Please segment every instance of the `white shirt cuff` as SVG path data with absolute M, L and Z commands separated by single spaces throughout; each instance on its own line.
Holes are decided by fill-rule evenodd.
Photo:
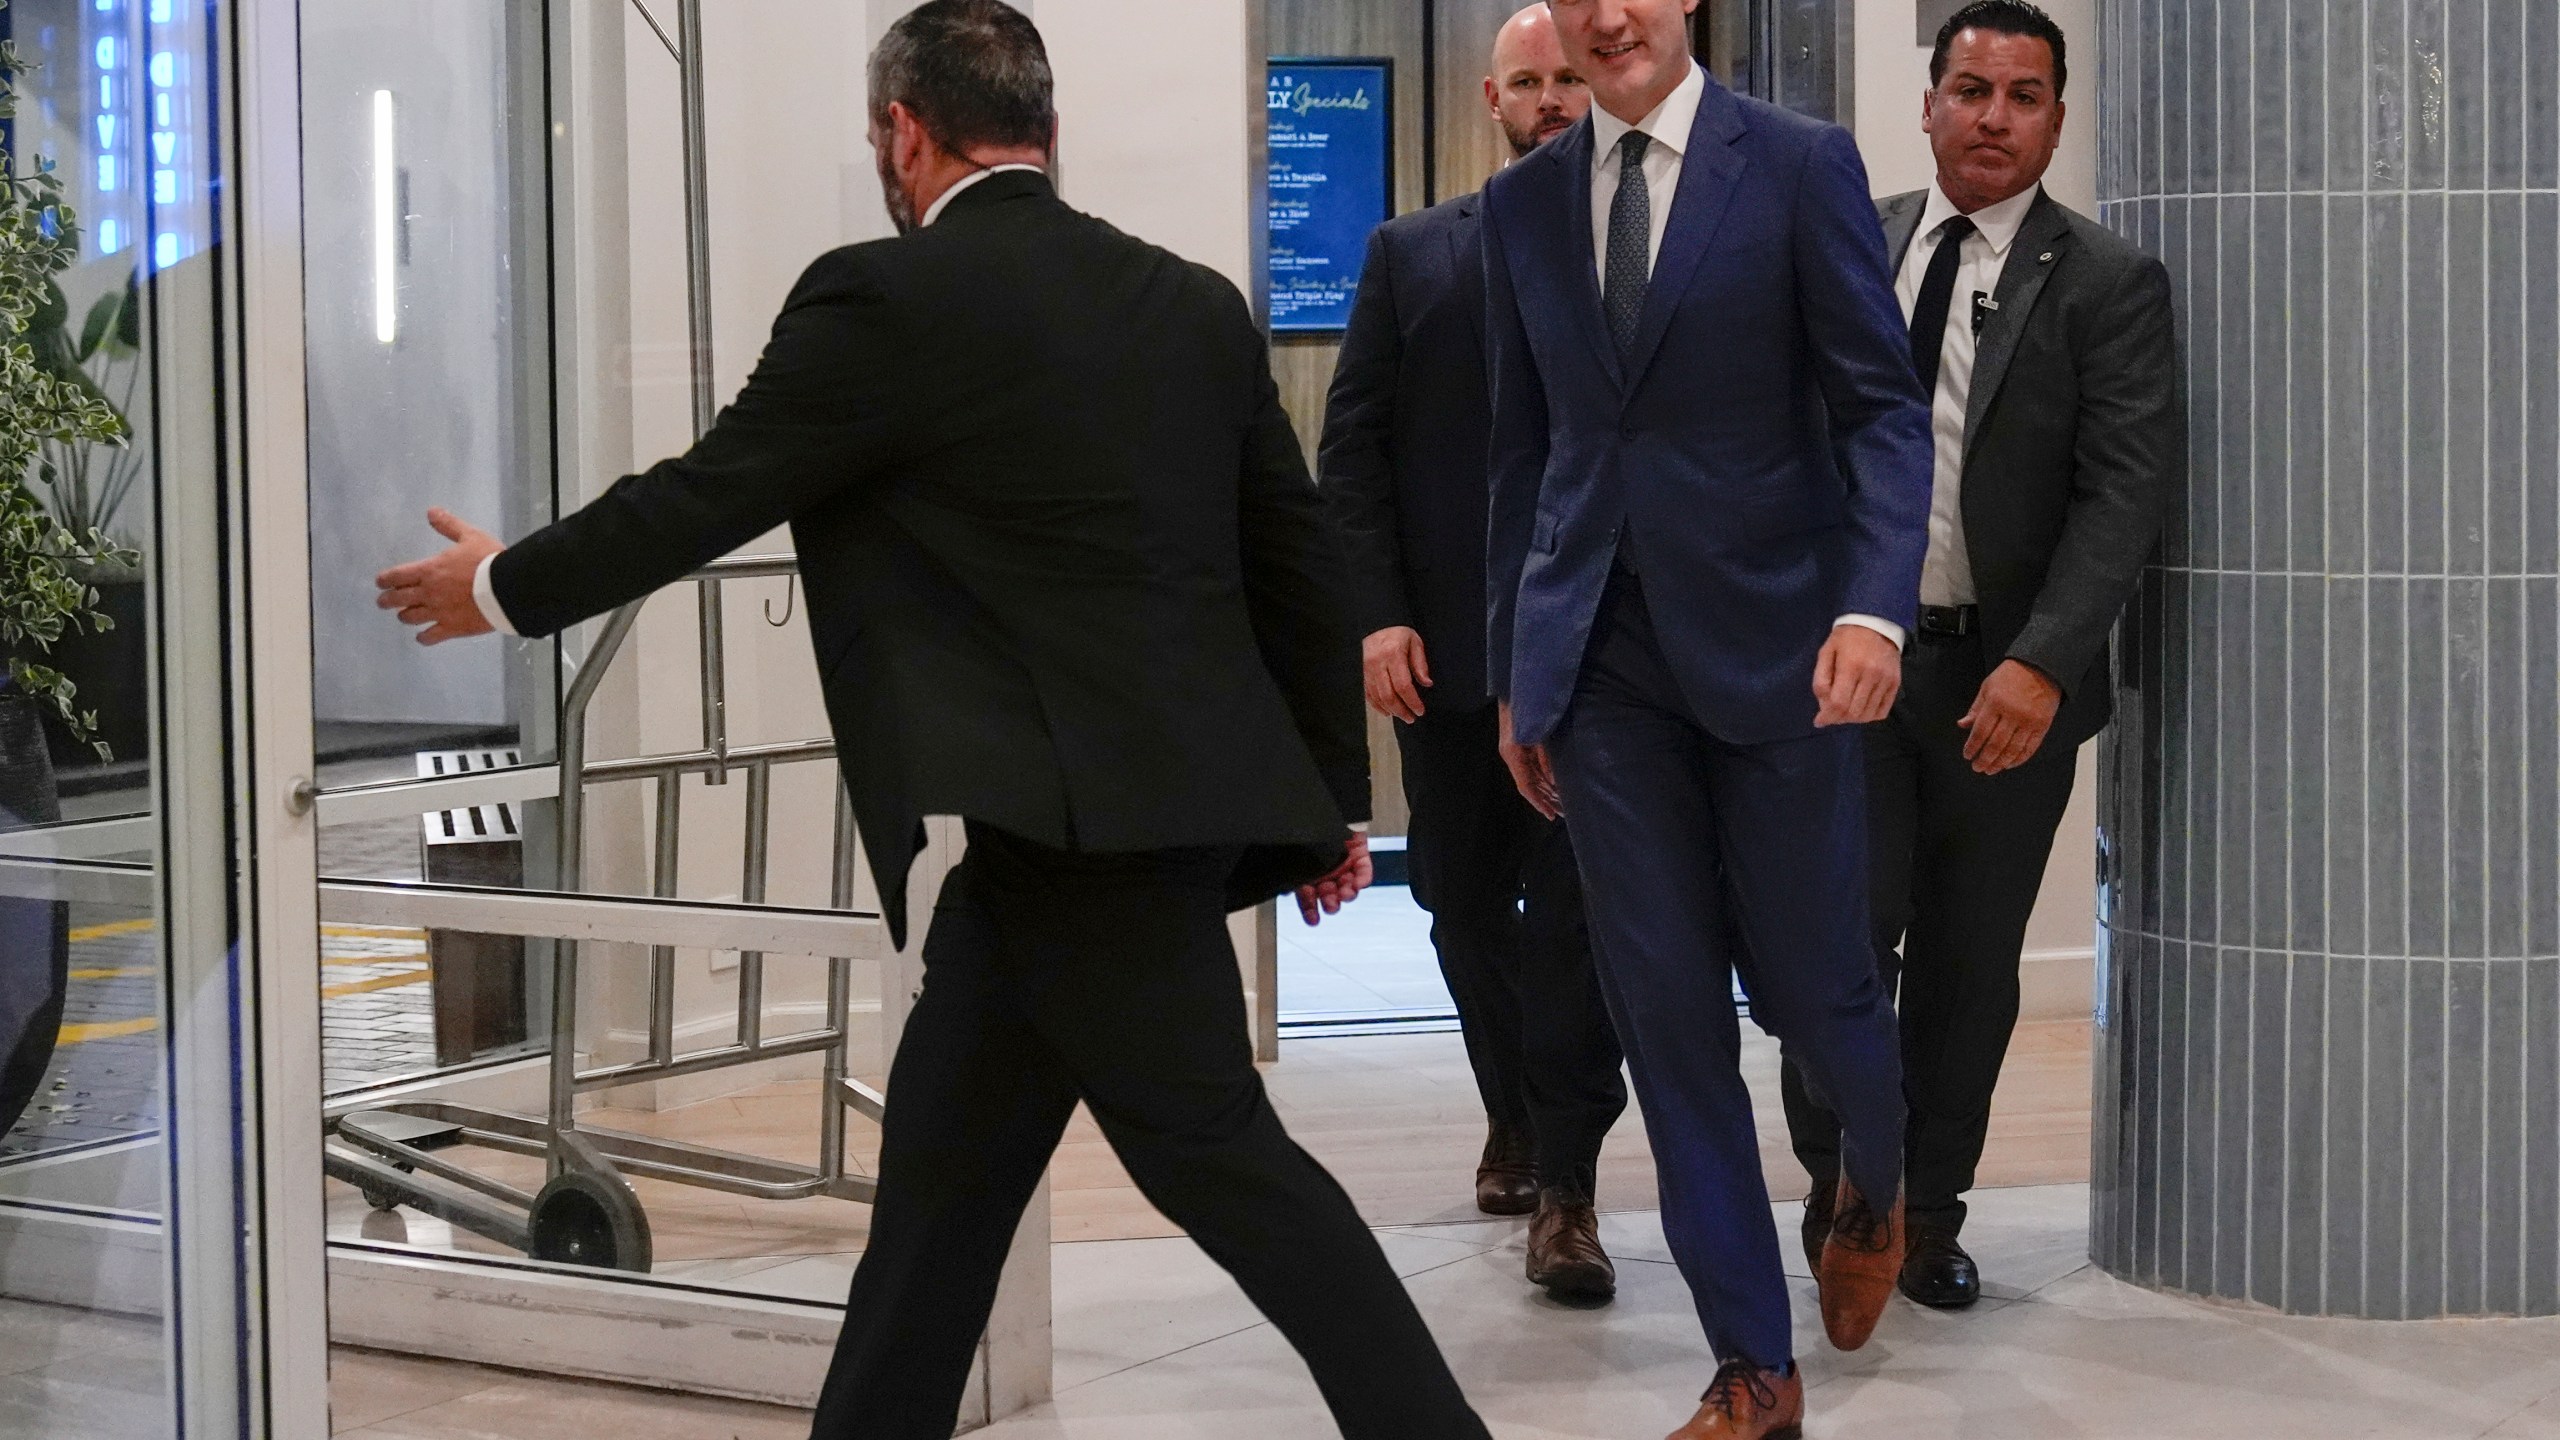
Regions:
M 1354 833 L 1365 835 L 1370 832 L 1370 822 L 1352 822 L 1349 827 Z
M 1841 626 L 1853 625 L 1872 630 L 1888 639 L 1900 651 L 1908 642 L 1908 633 L 1904 627 L 1888 620 L 1872 615 L 1852 613 L 1840 617 L 1835 623 L 1835 629 Z
M 473 596 L 481 615 L 497 633 L 512 637 L 519 635 L 495 596 L 491 572 L 497 555 L 493 553 L 481 561 L 475 572 L 473 583 Z

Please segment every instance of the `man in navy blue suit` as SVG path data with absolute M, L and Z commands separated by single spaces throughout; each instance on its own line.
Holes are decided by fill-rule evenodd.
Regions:
M 1901 1258 L 1900 1185 L 1904 1116 L 1895 1022 L 1869 946 L 1862 754 L 1856 729 L 1889 713 L 1917 603 L 1931 490 L 1930 426 L 1863 165 L 1847 132 L 1727 92 L 1690 58 L 1684 19 L 1697 0 L 1549 0 L 1566 52 L 1595 94 L 1591 117 L 1491 182 L 1483 205 L 1494 418 L 1487 666 L 1502 706 L 1503 750 L 1526 797 L 1572 824 L 1602 979 L 1657 1159 L 1665 1229 L 1720 1365 L 1698 1412 L 1673 1440 L 1793 1436 L 1802 1420 L 1789 1301 L 1739 1053 L 1731 976 L 1740 968 L 1758 1023 L 1776 1035 L 1843 1126 L 1843 1175 L 1819 1275 L 1826 1332 L 1843 1349 L 1864 1344 L 1893 1289 Z

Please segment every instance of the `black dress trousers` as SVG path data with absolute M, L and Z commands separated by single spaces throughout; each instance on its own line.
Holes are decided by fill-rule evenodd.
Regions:
M 1991 1102 L 2019 1013 L 2021 951 L 2056 834 L 2074 788 L 2076 752 L 2050 743 L 2025 764 L 1995 777 L 1978 775 L 1962 755 L 1968 734 L 1956 722 L 1969 711 L 1989 669 L 1979 637 L 1921 637 L 1905 659 L 1903 691 L 1890 718 L 1866 730 L 1874 942 L 1882 979 L 1897 993 L 1907 1104 L 1905 1193 L 1911 1222 L 1961 1228 L 1987 1134 Z M 1839 1174 L 1839 1123 L 1789 1063 L 1781 1081 L 1795 1153 L 1813 1177 L 1817 1193 L 1827 1193 Z
M 1396 725 L 1411 816 L 1408 862 L 1415 900 L 1432 914 L 1431 938 L 1459 1017 L 1469 1058 L 1489 1117 L 1528 1132 L 1543 1181 L 1590 1194 L 1602 1141 L 1627 1104 L 1621 1052 L 1594 971 L 1576 862 L 1565 824 L 1545 820 L 1522 799 L 1498 751 L 1498 709 L 1490 704 L 1459 712 L 1434 705 L 1417 723 Z
M 1223 914 L 1231 848 L 1095 854 L 1063 852 L 972 821 L 966 856 L 946 879 L 924 952 L 926 979 L 893 1062 L 871 1239 L 851 1284 L 845 1323 L 818 1405 L 812 1440 L 948 1440 L 1018 1221 L 1079 1098 L 1085 1102 L 1142 1193 L 1220 1263 L 1305 1360 L 1346 1440 L 1488 1440 L 1369 1228 L 1337 1183 L 1285 1133 L 1253 1066 L 1241 982 Z

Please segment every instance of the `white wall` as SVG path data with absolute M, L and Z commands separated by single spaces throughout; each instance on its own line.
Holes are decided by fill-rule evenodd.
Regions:
M 1260 37 L 1249 27 L 1257 8 L 1240 0 L 1041 0 L 1035 15 L 1050 48 L 1061 117 L 1060 177 L 1067 200 L 1131 233 L 1217 269 L 1243 288 L 1249 288 L 1252 258 L 1249 146 L 1252 100 L 1259 95 Z
M 1927 138 L 1920 128 L 1921 99 L 1928 88 L 1929 47 L 1916 43 L 1916 0 L 1855 0 L 1855 129 L 1876 194 L 1897 193 L 1926 185 L 1934 169 Z M 2087 1014 L 2089 995 L 2087 976 L 2094 945 L 2095 745 L 2080 756 L 2080 782 L 2057 839 L 2027 943 L 2028 966 L 2026 1008 L 2029 1019 Z M 2048 192 L 2062 204 L 2094 217 L 2098 114 L 2095 0 L 2041 0 L 2066 33 L 2071 69 L 2063 145 L 2045 179 Z

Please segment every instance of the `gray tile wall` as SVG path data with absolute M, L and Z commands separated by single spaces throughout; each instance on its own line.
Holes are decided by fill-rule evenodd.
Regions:
M 2093 1252 L 2102 1265 L 2140 1283 L 2314 1313 L 2386 1317 L 2560 1312 L 2560 5 L 2550 0 L 2103 0 L 2099 36 L 2103 218 L 2165 259 L 2177 281 L 2190 374 L 2192 473 L 2160 556 L 2125 624 L 2126 703 L 2102 765 L 2102 917 Z

